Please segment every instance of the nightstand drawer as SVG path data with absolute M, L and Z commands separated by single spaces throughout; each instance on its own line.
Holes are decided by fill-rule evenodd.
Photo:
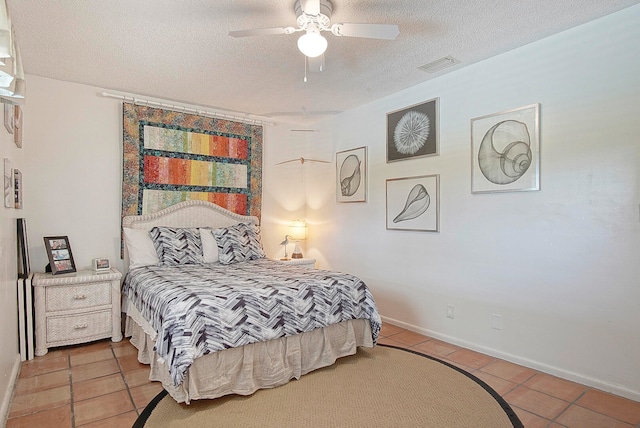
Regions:
M 107 337 L 111 335 L 112 321 L 111 308 L 103 311 L 65 316 L 55 316 L 47 317 L 46 324 L 46 338 L 47 342 L 58 342 L 91 337 L 100 335 Z
M 46 311 L 51 312 L 85 308 L 111 304 L 111 286 L 110 282 L 100 282 L 83 285 L 69 286 L 60 287 L 52 286 L 46 287 Z

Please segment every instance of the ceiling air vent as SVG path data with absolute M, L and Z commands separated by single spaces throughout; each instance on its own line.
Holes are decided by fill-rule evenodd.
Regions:
M 461 61 L 451 56 L 447 56 L 440 59 L 434 61 L 430 63 L 420 66 L 419 69 L 429 73 L 433 73 L 454 65 L 459 63 Z

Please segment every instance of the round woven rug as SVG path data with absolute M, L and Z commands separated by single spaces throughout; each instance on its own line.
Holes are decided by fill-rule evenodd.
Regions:
M 238 427 L 451 427 L 495 428 L 524 427 L 509 405 L 488 385 L 474 376 L 446 362 L 412 351 L 389 346 L 380 345 L 372 349 L 360 348 L 355 355 L 341 358 L 332 366 L 317 370 L 277 388 L 260 390 L 249 396 L 232 395 L 210 400 L 192 401 L 189 405 L 179 404 L 164 391 L 155 397 L 139 417 L 133 428 Z

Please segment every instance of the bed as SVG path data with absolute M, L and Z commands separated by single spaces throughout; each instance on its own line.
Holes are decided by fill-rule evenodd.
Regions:
M 125 315 L 125 334 L 138 351 L 138 361 L 150 365 L 150 380 L 159 381 L 177 402 L 219 397 L 230 394 L 250 395 L 257 390 L 282 385 L 311 371 L 333 364 L 337 358 L 354 354 L 358 347 L 375 347 L 381 323 L 372 295 L 364 283 L 353 275 L 284 264 L 264 257 L 257 217 L 239 215 L 206 201 L 185 201 L 152 214 L 124 217 L 123 222 L 125 264 L 128 270 L 123 281 L 123 311 Z

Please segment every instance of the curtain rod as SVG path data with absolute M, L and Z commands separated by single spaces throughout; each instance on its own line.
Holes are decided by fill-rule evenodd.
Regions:
M 131 102 L 136 105 L 141 105 L 162 108 L 181 112 L 207 116 L 220 119 L 231 120 L 256 125 L 266 125 L 273 126 L 275 123 L 259 119 L 231 115 L 226 113 L 216 112 L 189 107 L 182 105 L 167 104 L 159 101 L 153 101 L 135 97 L 109 93 L 105 91 L 100 94 L 104 97 L 113 98 L 124 101 Z

